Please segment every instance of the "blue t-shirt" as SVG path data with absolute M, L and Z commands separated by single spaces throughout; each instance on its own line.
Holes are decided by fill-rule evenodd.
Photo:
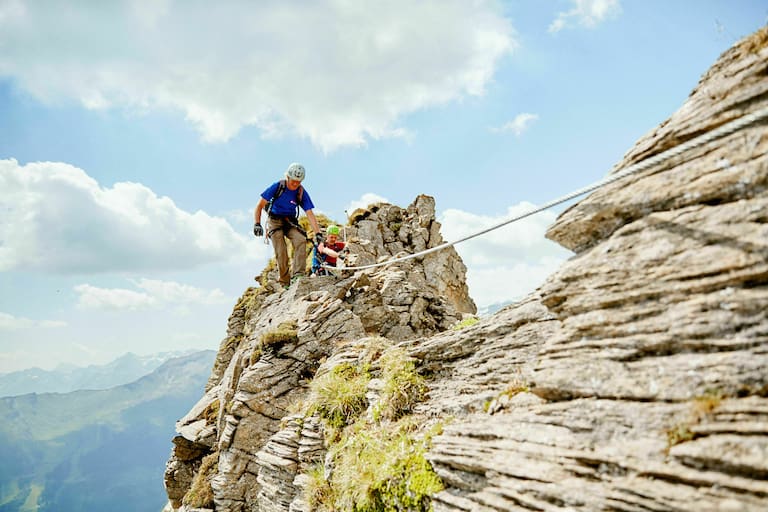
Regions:
M 270 214 L 278 216 L 287 216 L 292 217 L 297 215 L 297 206 L 299 206 L 305 211 L 313 209 L 314 205 L 306 189 L 303 191 L 301 204 L 297 204 L 297 200 L 299 188 L 295 190 L 291 190 L 286 186 L 283 192 L 274 202 Z M 275 182 L 262 193 L 261 197 L 268 202 L 273 198 L 279 186 L 279 182 Z

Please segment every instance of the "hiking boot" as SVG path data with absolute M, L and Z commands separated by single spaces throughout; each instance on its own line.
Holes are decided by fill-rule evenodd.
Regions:
M 291 279 L 289 287 L 290 286 L 291 286 L 304 276 L 303 274 L 295 274 Z

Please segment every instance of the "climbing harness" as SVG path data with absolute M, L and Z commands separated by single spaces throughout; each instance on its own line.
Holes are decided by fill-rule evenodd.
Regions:
M 290 231 L 290 228 L 296 228 L 308 241 L 307 233 L 300 225 L 297 219 L 286 216 L 275 216 L 269 213 L 269 218 L 272 220 L 279 219 L 282 224 L 278 227 L 265 232 L 264 242 L 267 246 L 273 234 L 278 231 L 282 231 L 285 235 L 286 229 Z
M 264 241 L 265 245 L 269 245 L 271 237 L 277 230 L 284 230 L 286 223 L 297 228 L 306 237 L 306 232 L 298 225 L 298 219 L 299 207 L 302 203 L 304 190 L 302 185 L 299 185 L 297 192 L 297 204 L 295 214 L 293 218 L 286 216 L 278 216 L 271 213 L 274 203 L 285 191 L 287 187 L 287 181 L 284 179 L 278 181 L 278 186 L 272 197 L 267 203 L 265 207 L 265 211 L 270 219 L 281 219 L 283 223 L 282 227 L 264 232 Z M 301 167 L 301 172 L 304 172 L 302 167 L 298 164 L 291 164 L 289 171 L 295 166 Z
M 485 234 L 502 227 L 558 205 L 631 175 L 645 170 L 719 138 L 732 134 L 748 126 L 768 117 L 768 106 L 754 112 L 747 114 L 667 150 L 628 167 L 624 170 L 551 201 L 541 206 L 485 229 L 451 242 L 447 242 L 429 249 L 390 260 L 367 265 L 345 267 L 345 270 L 363 270 L 386 266 L 439 251 Z

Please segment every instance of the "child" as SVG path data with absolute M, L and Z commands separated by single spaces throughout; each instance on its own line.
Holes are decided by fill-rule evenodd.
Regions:
M 326 265 L 335 267 L 340 254 L 345 249 L 345 243 L 339 240 L 338 241 L 339 227 L 335 225 L 329 225 L 326 230 L 327 236 L 326 240 L 319 243 L 317 247 L 317 255 L 320 262 Z M 327 275 L 328 272 L 321 268 L 318 274 L 321 275 Z

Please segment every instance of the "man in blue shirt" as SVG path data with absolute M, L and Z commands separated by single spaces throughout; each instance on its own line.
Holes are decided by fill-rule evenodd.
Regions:
M 306 273 L 306 234 L 298 224 L 299 207 L 305 211 L 318 243 L 323 239 L 313 210 L 314 206 L 308 193 L 301 184 L 306 174 L 304 167 L 297 163 L 291 163 L 286 172 L 285 179 L 274 183 L 263 192 L 254 212 L 254 235 L 258 237 L 265 233 L 261 225 L 262 210 L 266 207 L 269 219 L 267 236 L 273 244 L 279 272 L 279 282 L 286 288 L 293 282 Z M 293 258 L 292 267 L 289 271 L 287 247 L 285 241 L 286 236 L 290 240 L 293 248 Z

